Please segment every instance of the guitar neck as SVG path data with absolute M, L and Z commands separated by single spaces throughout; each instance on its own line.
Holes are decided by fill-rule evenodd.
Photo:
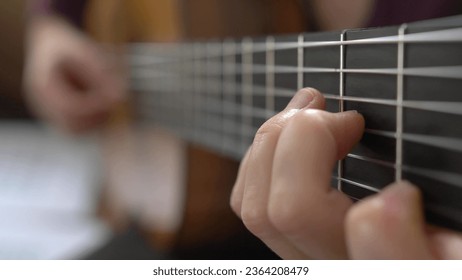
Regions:
M 140 43 L 131 45 L 132 87 L 138 93 L 135 97 L 141 121 L 153 120 L 170 128 L 185 138 L 237 159 L 242 157 L 257 130 L 264 121 L 284 108 L 297 89 L 308 86 L 317 88 L 325 94 L 327 110 L 333 112 L 356 110 L 363 114 L 366 120 L 366 131 L 362 140 L 347 157 L 339 162 L 333 174 L 332 184 L 356 200 L 380 191 L 384 186 L 394 181 L 405 179 L 416 183 L 423 191 L 427 216 L 431 222 L 462 230 L 462 79 L 462 16 L 407 24 L 400 26 L 326 33 L 300 34 L 289 36 L 272 36 L 239 40 L 230 39 L 204 42 L 188 42 L 180 44 L 162 44 Z

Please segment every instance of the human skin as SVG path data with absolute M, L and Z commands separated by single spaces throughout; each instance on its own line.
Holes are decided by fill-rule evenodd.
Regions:
M 323 111 L 325 102 L 321 94 L 315 89 L 303 89 L 296 94 L 286 109 L 266 122 L 258 131 L 250 148 L 242 161 L 237 179 L 231 197 L 231 206 L 235 213 L 241 218 L 248 229 L 284 259 L 462 259 L 462 237 L 460 233 L 428 225 L 424 221 L 421 195 L 418 188 L 407 182 L 397 182 L 387 187 L 380 193 L 355 204 L 345 195 L 330 186 L 332 170 L 336 161 L 344 157 L 360 139 L 364 129 L 364 119 L 360 114 L 354 111 L 339 113 L 331 113 Z
M 110 58 L 95 42 L 63 20 L 54 16 L 38 16 L 29 22 L 27 37 L 26 59 L 23 83 L 26 97 L 31 109 L 35 114 L 63 131 L 77 134 L 89 131 L 98 127 L 106 121 L 112 109 L 125 98 L 125 82 L 115 64 Z

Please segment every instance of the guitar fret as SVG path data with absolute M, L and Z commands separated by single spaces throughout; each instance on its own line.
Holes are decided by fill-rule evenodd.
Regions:
M 343 112 L 344 110 L 344 74 L 343 70 L 345 65 L 345 45 L 341 44 L 339 49 L 340 49 L 339 74 L 339 112 Z M 343 177 L 343 171 L 344 163 L 343 159 L 342 159 L 338 161 L 337 166 L 337 175 L 340 179 L 337 182 L 337 189 L 342 192 L 342 182 L 341 178 Z M 345 38 L 346 30 L 345 30 L 341 33 L 340 38 L 340 42 L 344 42 Z
M 268 36 L 266 40 L 266 45 L 267 49 L 266 56 L 266 80 L 265 105 L 267 112 L 267 117 L 269 118 L 275 110 L 275 99 L 274 95 L 275 83 L 274 73 L 275 63 L 275 55 L 274 48 L 275 42 L 274 37 Z M 253 89 L 255 96 L 256 94 L 256 86 L 254 86 Z
M 303 46 L 304 38 L 303 34 L 302 34 L 298 36 L 298 40 L 297 59 L 297 88 L 299 89 L 303 88 L 303 79 L 304 59 L 303 61 L 304 55 L 304 51 Z
M 252 72 L 252 42 L 250 38 L 245 38 L 242 42 L 243 53 L 242 62 L 242 95 L 242 102 L 243 106 L 241 107 L 243 130 L 241 142 L 241 150 L 245 151 L 249 143 L 248 143 L 245 131 L 247 126 L 251 126 L 252 121 L 251 114 L 248 113 L 248 110 L 252 111 L 252 79 L 253 81 Z
M 223 110 L 223 151 L 228 151 L 232 150 L 234 146 L 234 142 L 229 140 L 225 135 L 230 131 L 235 130 L 234 123 L 228 121 L 227 117 L 233 117 L 239 113 L 235 109 L 237 106 L 235 98 L 236 94 L 236 84 L 234 81 L 235 77 L 234 75 L 236 66 L 235 43 L 233 40 L 228 39 L 224 41 L 223 50 L 224 54 L 223 63 Z
M 196 127 L 193 137 L 198 143 L 202 134 L 200 129 L 199 129 L 201 121 L 201 108 L 202 98 L 201 98 L 203 87 L 203 80 L 201 76 L 202 74 L 202 45 L 199 43 L 194 44 L 194 69 L 196 70 L 194 74 L 194 105 L 193 103 L 194 110 L 193 121 L 195 129 Z
M 205 79 L 205 88 L 203 92 L 202 91 L 203 96 L 203 100 L 204 109 L 200 110 L 203 112 L 203 117 L 206 116 L 206 111 L 211 109 L 218 114 L 219 107 L 213 105 L 211 101 L 211 94 L 213 90 L 214 86 L 213 87 L 214 80 L 211 76 L 211 74 L 215 75 L 217 74 L 216 69 L 218 67 L 212 67 L 212 59 L 213 59 L 212 55 L 213 51 L 212 42 L 208 42 L 204 45 L 205 61 L 205 70 L 204 72 L 205 76 L 204 81 Z M 205 124 L 206 131 L 214 131 L 216 137 L 217 132 L 217 131 L 213 130 L 214 127 L 213 122 L 216 120 L 213 118 L 206 117 L 201 119 Z M 219 142 L 215 139 L 216 140 L 211 143 L 216 143 Z M 213 138 L 219 138 L 215 137 Z
M 396 115 L 396 158 L 395 167 L 396 165 L 395 174 L 395 181 L 401 181 L 402 177 L 403 151 L 403 113 L 404 85 L 403 75 L 405 50 L 403 41 L 407 27 L 407 25 L 403 23 L 398 30 L 400 42 L 398 43 L 397 66 L 397 93 L 396 100 L 397 98 Z

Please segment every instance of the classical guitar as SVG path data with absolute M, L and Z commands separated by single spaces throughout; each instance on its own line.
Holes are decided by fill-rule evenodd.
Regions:
M 344 159 L 340 161 L 333 173 L 332 185 L 357 200 L 377 192 L 384 186 L 396 180 L 407 179 L 420 186 L 424 195 L 426 215 L 430 222 L 462 230 L 462 16 L 457 16 L 390 27 L 325 33 L 299 34 L 291 36 L 271 36 L 254 38 L 215 40 L 177 44 L 135 43 L 128 46 L 131 68 L 131 86 L 137 93 L 135 98 L 139 121 L 148 125 L 153 121 L 168 127 L 182 137 L 233 158 L 240 159 L 260 125 L 286 105 L 297 89 L 308 86 L 317 88 L 324 93 L 329 111 L 357 110 L 366 117 L 366 133 L 358 146 Z

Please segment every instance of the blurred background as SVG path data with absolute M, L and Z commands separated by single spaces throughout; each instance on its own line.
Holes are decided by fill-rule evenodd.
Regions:
M 35 118 L 26 104 L 21 82 L 25 57 L 26 30 L 31 14 L 26 0 L 7 0 L 0 3 L 0 129 L 0 259 L 226 259 L 277 258 L 264 245 L 247 232 L 229 208 L 229 195 L 237 170 L 238 163 L 185 143 L 159 128 L 142 128 L 132 124 L 129 106 L 120 108 L 105 128 L 78 136 L 63 133 Z M 252 35 L 262 35 L 274 30 L 278 32 L 292 32 L 301 30 L 301 17 L 292 17 L 283 28 L 269 18 L 281 7 L 286 7 L 288 12 L 301 7 L 295 1 L 283 6 L 277 1 L 270 7 L 263 1 L 169 1 L 125 1 L 121 0 L 99 1 L 86 1 L 80 28 L 102 43 L 122 43 L 130 41 L 168 41 L 186 39 Z
M 26 2 L 22 0 L 13 0 L 0 2 L 0 99 L 0 259 L 43 259 L 80 258 L 90 254 L 110 239 L 111 231 L 100 219 L 96 218 L 97 201 L 101 184 L 101 166 L 98 146 L 94 135 L 76 139 L 56 133 L 34 119 L 27 108 L 22 94 L 21 81 L 24 56 L 25 16 Z
M 109 116 L 97 129 L 76 136 L 59 131 L 56 127 L 38 120 L 26 104 L 22 81 L 26 52 L 40 46 L 45 33 L 26 41 L 26 34 L 40 23 L 31 19 L 66 17 L 68 21 L 52 21 L 74 37 L 53 36 L 46 46 L 52 50 L 61 50 L 75 42 L 100 46 L 122 59 L 126 42 L 158 42 L 283 34 L 392 24 L 460 13 L 460 2 L 447 0 L 407 1 L 275 0 L 86 0 L 3 0 L 0 6 L 0 259 L 273 259 L 277 257 L 247 231 L 229 207 L 229 198 L 239 163 L 184 141 L 156 126 L 141 126 L 136 123 L 136 111 L 131 98 L 114 107 Z M 68 82 L 83 92 L 85 79 L 75 79 L 77 70 L 65 65 L 66 70 L 72 74 Z M 35 59 L 41 63 L 53 61 L 60 52 L 56 52 L 35 53 Z M 38 95 L 34 103 L 42 105 L 41 110 L 53 112 L 51 103 Z M 43 72 L 27 72 L 29 81 Z M 108 85 L 123 83 L 121 78 Z M 105 48 L 114 45 L 118 48 Z

